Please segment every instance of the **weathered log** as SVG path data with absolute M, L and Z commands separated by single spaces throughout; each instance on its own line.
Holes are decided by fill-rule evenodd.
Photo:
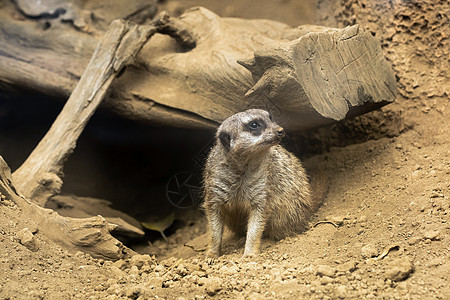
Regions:
M 342 119 L 349 115 L 365 112 L 393 101 L 396 95 L 396 84 L 392 71 L 382 55 L 380 46 L 372 35 L 356 26 L 344 29 L 333 29 L 317 26 L 304 26 L 292 28 L 278 22 L 221 18 L 204 9 L 198 8 L 187 12 L 180 20 L 197 39 L 197 47 L 188 52 L 178 54 L 165 37 L 156 36 L 143 48 L 140 58 L 145 57 L 146 72 L 127 72 L 118 82 L 123 84 L 131 82 L 131 78 L 141 78 L 126 86 L 136 99 L 155 99 L 159 103 L 189 111 L 218 123 L 232 113 L 254 107 L 262 107 L 275 112 L 280 116 L 276 119 L 289 129 L 304 129 Z M 253 77 L 237 64 L 237 60 L 254 57 L 256 65 L 251 69 Z M 264 74 L 264 85 L 260 80 L 258 92 L 247 93 Z M 123 92 L 119 98 L 129 98 Z
M 202 7 L 188 10 L 178 21 L 177 26 L 189 32 L 194 38 L 195 48 L 184 47 L 166 35 L 156 34 L 142 50 L 134 67 L 129 69 L 114 83 L 112 96 L 106 100 L 106 106 L 126 117 L 172 126 L 204 128 L 211 128 L 233 113 L 252 107 L 265 107 L 280 114 L 279 121 L 288 129 L 304 129 L 327 123 L 371 110 L 393 101 L 396 96 L 396 85 L 392 70 L 384 59 L 376 39 L 367 32 L 356 26 L 345 29 L 336 29 L 314 26 L 304 26 L 293 28 L 278 22 L 263 20 L 246 20 L 231 18 L 221 18 Z M 0 12 L 0 25 L 5 34 L 0 39 L 0 81 L 23 86 L 59 95 L 69 94 L 87 61 L 87 57 L 97 36 L 56 26 L 48 29 L 48 35 L 43 35 L 43 30 L 31 25 L 32 21 L 20 22 L 11 18 L 10 13 Z M 255 57 L 255 65 L 249 68 L 252 74 L 236 61 Z M 256 81 L 260 81 L 251 92 L 244 96 L 254 85 Z M 62 39 L 62 30 L 70 39 Z M 54 59 L 56 64 L 47 64 Z
M 325 28 L 321 31 L 310 33 L 292 41 L 276 43 L 256 51 L 254 58 L 239 63 L 252 72 L 256 84 L 247 92 L 246 96 L 267 99 L 274 111 L 283 115 L 277 117 L 285 124 L 290 124 L 299 129 L 321 125 L 364 113 L 387 104 L 390 99 L 395 99 L 396 93 L 395 79 L 390 67 L 383 58 L 380 45 L 368 31 L 363 31 L 356 25 L 341 30 Z
M 112 22 L 109 29 L 98 46 L 80 80 L 61 112 L 45 136 L 23 164 L 14 172 L 13 176 L 15 185 L 22 195 L 31 199 L 42 206 L 52 196 L 59 194 L 62 184 L 62 170 L 65 162 L 74 149 L 78 138 L 92 115 L 105 96 L 112 82 L 127 63 L 134 58 L 148 38 L 156 32 L 156 27 L 152 25 L 138 25 L 120 20 Z
M 36 223 L 38 231 L 46 237 L 71 252 L 82 251 L 96 257 L 115 260 L 131 255 L 132 251 L 124 246 L 121 242 L 112 237 L 110 233 L 117 225 L 109 224 L 103 217 L 99 216 L 88 218 L 73 218 L 63 217 L 52 210 L 43 208 L 33 203 L 29 200 L 19 194 L 13 184 L 10 170 L 8 166 L 0 155 L 0 193 L 2 198 L 13 202 L 20 208 L 22 215 Z

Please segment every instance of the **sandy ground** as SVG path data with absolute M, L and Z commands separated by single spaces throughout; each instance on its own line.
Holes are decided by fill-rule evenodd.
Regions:
M 204 250 L 207 243 L 206 223 L 200 211 L 190 212 L 186 226 L 181 227 L 168 237 L 168 242 L 158 239 L 151 245 L 158 257 L 147 255 L 135 255 L 130 259 L 114 262 L 95 259 L 80 252 L 70 253 L 48 241 L 34 225 L 21 218 L 20 209 L 3 197 L 0 203 L 0 299 L 141 299 L 156 298 L 179 299 L 359 299 L 363 298 L 410 299 L 449 299 L 450 291 L 450 207 L 450 114 L 447 69 L 443 69 L 442 56 L 430 54 L 416 55 L 424 41 L 449 27 L 448 14 L 440 8 L 434 26 L 427 16 L 427 9 L 402 8 L 395 11 L 391 22 L 397 21 L 397 38 L 386 30 L 380 36 L 387 57 L 392 62 L 399 81 L 400 95 L 395 103 L 355 121 L 370 136 L 373 125 L 364 125 L 365 120 L 380 122 L 380 126 L 399 127 L 397 118 L 381 125 L 381 116 L 400 115 L 402 127 L 393 134 L 376 134 L 376 138 L 342 147 L 331 147 L 327 152 L 304 159 L 311 174 L 323 169 L 330 175 L 329 191 L 324 203 L 311 221 L 311 228 L 303 233 L 278 242 L 263 241 L 261 255 L 251 259 L 241 259 L 244 241 L 227 234 L 224 246 L 224 255 L 212 264 L 205 263 Z M 418 41 L 410 40 L 406 47 L 403 40 L 411 36 L 403 22 L 422 22 L 428 20 L 422 29 L 423 37 Z M 357 15 L 370 7 L 359 3 L 348 15 L 335 11 L 339 26 L 345 20 L 352 20 L 352 13 L 357 14 L 353 21 L 364 23 Z M 216 8 L 221 14 L 251 17 L 250 12 L 239 14 L 239 9 L 225 8 L 217 4 Z M 278 9 L 274 15 L 283 15 L 278 10 L 294 10 L 293 1 L 276 1 Z M 167 1 L 164 5 L 180 10 L 185 5 L 194 5 L 194 1 Z M 442 44 L 448 48 L 448 37 L 435 45 L 433 53 L 440 53 Z M 31 233 L 36 241 L 34 247 L 24 246 Z

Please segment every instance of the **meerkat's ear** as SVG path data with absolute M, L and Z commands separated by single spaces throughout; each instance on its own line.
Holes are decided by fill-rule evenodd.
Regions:
M 228 152 L 230 149 L 231 137 L 229 133 L 222 131 L 219 135 L 219 139 L 221 143 L 225 148 Z

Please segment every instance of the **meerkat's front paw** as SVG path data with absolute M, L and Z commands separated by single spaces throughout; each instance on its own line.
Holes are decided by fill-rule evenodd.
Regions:
M 212 251 L 211 249 L 207 251 L 206 256 L 206 263 L 210 265 L 214 263 L 216 259 L 220 256 L 219 252 L 215 251 Z
M 252 250 L 250 251 L 244 251 L 244 253 L 242 257 L 245 258 L 254 258 L 254 257 L 258 256 L 259 252 L 260 251 Z
M 216 261 L 217 258 L 207 257 L 205 259 L 206 264 L 209 265 L 213 265 Z

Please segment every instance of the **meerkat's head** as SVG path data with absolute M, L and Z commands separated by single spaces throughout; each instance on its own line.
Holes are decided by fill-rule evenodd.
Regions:
M 271 116 L 268 111 L 257 109 L 250 109 L 243 112 L 237 113 L 223 121 L 223 122 L 218 129 L 216 137 L 226 152 L 235 155 L 247 155 L 269 149 L 270 147 L 279 143 L 281 139 L 285 134 L 284 129 L 273 121 Z

